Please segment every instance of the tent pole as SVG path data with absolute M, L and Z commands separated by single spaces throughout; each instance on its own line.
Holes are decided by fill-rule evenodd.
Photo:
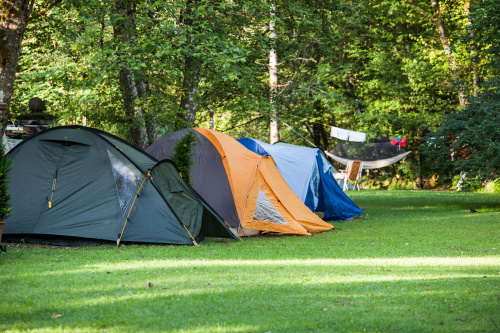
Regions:
M 194 244 L 197 246 L 199 246 L 198 244 L 193 237 L 185 225 L 183 225 L 183 226 L 188 233 L 191 238 L 192 239 Z
M 127 223 L 133 207 L 140 191 L 147 178 L 152 176 L 150 175 L 151 171 L 149 170 L 148 169 L 148 173 L 144 178 L 135 196 L 131 206 L 129 210 L 128 214 L 121 232 L 117 241 L 117 247 L 119 246 Z
M 251 180 L 249 187 L 247 191 L 246 196 L 243 207 L 240 220 L 240 225 L 242 228 L 242 224 L 245 208 L 246 210 L 246 205 L 249 194 L 249 192 L 253 184 Z M 256 172 L 260 163 L 264 157 L 265 156 L 262 156 L 256 166 L 252 177 L 252 181 L 254 179 L 255 175 Z M 268 156 L 270 156 L 269 154 Z

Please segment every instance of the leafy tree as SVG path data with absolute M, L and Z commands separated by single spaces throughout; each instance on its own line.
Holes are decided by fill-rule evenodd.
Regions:
M 116 57 L 120 63 L 119 79 L 124 105 L 130 124 L 130 132 L 132 141 L 137 147 L 145 148 L 157 139 L 157 133 L 156 124 L 154 124 L 154 117 L 148 114 L 148 100 L 150 93 L 149 85 L 144 68 L 142 68 L 147 66 L 141 61 L 138 66 L 131 65 L 131 60 L 137 59 L 137 47 L 138 41 L 136 21 L 137 9 L 141 2 L 137 0 L 115 0 L 111 15 L 113 28 L 117 49 Z
M 44 1 L 26 0 L 6 0 L 1 2 L 0 15 L 0 96 L 2 97 L 0 101 L 6 104 L 6 108 L 0 110 L 0 134 L 3 134 L 9 118 L 11 100 L 14 92 L 14 84 L 18 65 L 21 54 L 22 44 L 26 28 L 30 20 L 37 19 L 45 14 L 49 10 L 53 7 L 59 4 L 61 0 Z
M 489 73 L 487 81 L 482 85 L 477 96 L 470 96 L 469 103 L 460 111 L 448 117 L 441 128 L 427 137 L 429 144 L 426 149 L 426 153 L 430 170 L 442 176 L 444 182 L 449 181 L 453 176 L 462 171 L 467 172 L 469 178 L 493 179 L 500 176 L 500 118 L 500 80 L 498 76 L 500 72 L 500 35 L 498 27 L 500 27 L 500 4 L 494 0 L 481 0 L 471 13 L 471 24 L 469 28 L 474 34 L 466 34 L 465 39 L 473 37 L 480 49 L 480 53 L 488 62 L 486 68 Z
M 2 144 L 0 144 L 0 221 L 4 221 L 10 216 L 11 210 L 11 205 L 9 202 L 11 198 L 11 194 L 9 192 L 9 172 L 13 164 L 12 160 L 7 156 L 5 146 Z
M 59 124 L 79 123 L 107 130 L 143 146 L 149 123 L 156 124 L 160 135 L 196 124 L 228 132 L 234 136 L 251 136 L 268 141 L 270 131 L 269 25 L 271 2 L 239 0 L 228 2 L 217 0 L 150 1 L 132 0 L 107 0 L 101 2 L 65 0 L 28 25 L 11 108 L 14 115 L 24 112 L 33 93 L 47 101 L 49 110 L 57 115 Z M 478 89 L 478 80 L 488 80 L 495 72 L 493 68 L 485 66 L 494 56 L 484 52 L 491 44 L 475 23 L 482 20 L 480 9 L 487 1 L 423 1 L 306 0 L 291 1 L 275 0 L 276 51 L 279 56 L 279 78 L 275 100 L 279 114 L 281 140 L 304 144 L 303 138 L 325 149 L 337 142 L 328 136 L 329 125 L 367 132 L 370 140 L 379 136 L 404 136 L 409 138 L 409 149 L 417 148 L 426 132 L 437 130 L 447 116 L 455 113 L 460 104 L 455 83 L 460 83 L 463 91 Z M 444 49 L 435 18 L 440 18 L 450 47 Z M 455 60 L 456 77 L 451 69 L 450 56 Z M 396 172 L 412 173 L 407 165 Z M 140 128 L 142 135 L 133 134 Z
M 193 129 L 189 129 L 185 135 L 180 139 L 177 142 L 174 148 L 174 154 L 172 160 L 175 164 L 181 176 L 186 182 L 192 186 L 191 179 L 191 174 L 190 170 L 193 163 L 192 158 L 195 153 L 192 149 L 197 140 L 197 137 Z
M 500 79 L 491 79 L 482 86 L 482 91 L 477 97 L 471 96 L 469 102 L 460 112 L 449 116 L 441 128 L 427 138 L 428 143 L 425 152 L 430 170 L 442 176 L 442 182 L 449 182 L 454 176 L 462 171 L 467 172 L 469 177 L 479 176 L 483 179 L 493 179 L 500 176 L 500 129 L 498 125 L 500 121 Z

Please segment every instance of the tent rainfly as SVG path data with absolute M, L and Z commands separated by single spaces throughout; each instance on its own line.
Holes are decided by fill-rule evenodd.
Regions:
M 332 175 L 332 166 L 328 161 L 321 150 L 316 148 L 301 147 L 284 143 L 268 144 L 255 139 L 246 138 L 242 138 L 237 140 L 250 150 L 262 155 L 270 155 L 274 160 L 278 169 L 289 186 L 293 191 L 304 203 L 310 209 L 315 212 L 324 212 L 324 220 L 344 220 L 363 213 L 363 212 L 342 190 Z
M 159 162 L 139 149 L 112 135 L 98 130 L 80 126 L 66 126 L 53 128 L 33 136 L 12 149 L 8 154 L 14 163 L 10 173 L 10 192 L 12 196 L 12 215 L 7 219 L 4 230 L 5 237 L 42 238 L 51 237 L 61 243 L 77 244 L 83 241 L 94 240 L 116 241 L 119 246 L 120 241 L 177 244 L 195 244 L 205 236 L 238 238 L 234 232 L 197 194 L 179 175 L 173 163 L 167 160 Z
M 276 232 L 303 235 L 310 234 L 332 229 L 332 225 L 325 222 L 307 208 L 288 186 L 276 167 L 271 156 L 262 156 L 248 150 L 234 139 L 222 133 L 207 129 L 198 128 L 194 129 L 197 139 L 194 147 L 193 164 L 191 168 L 191 179 L 194 189 L 234 228 L 242 235 L 250 235 L 260 231 Z M 146 152 L 157 158 L 171 157 L 174 153 L 174 148 L 178 140 L 184 136 L 190 129 L 185 129 L 165 136 L 147 148 Z

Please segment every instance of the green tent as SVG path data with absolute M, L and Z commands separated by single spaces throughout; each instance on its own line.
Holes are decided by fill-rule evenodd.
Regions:
M 168 160 L 159 162 L 144 152 L 115 136 L 98 130 L 80 126 L 67 126 L 53 128 L 34 136 L 15 147 L 9 154 L 14 163 L 10 173 L 10 186 L 12 214 L 6 221 L 3 235 L 25 239 L 47 236 L 58 239 L 62 238 L 69 243 L 73 240 L 101 240 L 121 242 L 137 242 L 183 244 L 193 244 L 205 237 L 217 237 L 238 238 L 231 229 L 197 194 L 179 175 L 173 163 Z

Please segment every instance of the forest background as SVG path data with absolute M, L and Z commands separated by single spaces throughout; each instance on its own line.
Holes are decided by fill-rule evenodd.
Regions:
M 338 141 L 328 135 L 331 126 L 365 132 L 369 142 L 381 137 L 407 137 L 407 149 L 415 152 L 402 162 L 383 170 L 384 176 L 403 180 L 412 186 L 447 186 L 463 170 L 471 180 L 489 180 L 500 189 L 500 79 L 500 3 L 496 0 L 308 0 L 286 1 L 239 0 L 227 1 L 205 0 L 114 0 L 88 1 L 66 0 L 1 0 L 0 12 L 0 89 L 7 107 L 0 115 L 4 131 L 6 121 L 28 111 L 28 101 L 35 96 L 44 99 L 48 112 L 56 116 L 58 125 L 80 124 L 108 131 L 144 148 L 163 135 L 190 126 L 213 128 L 235 137 L 250 137 L 269 142 L 271 119 L 279 114 L 280 140 L 307 146 L 305 139 L 324 149 L 332 148 Z M 269 60 L 271 49 L 277 54 L 279 81 L 273 96 L 270 87 Z M 428 178 L 420 183 L 419 174 Z

